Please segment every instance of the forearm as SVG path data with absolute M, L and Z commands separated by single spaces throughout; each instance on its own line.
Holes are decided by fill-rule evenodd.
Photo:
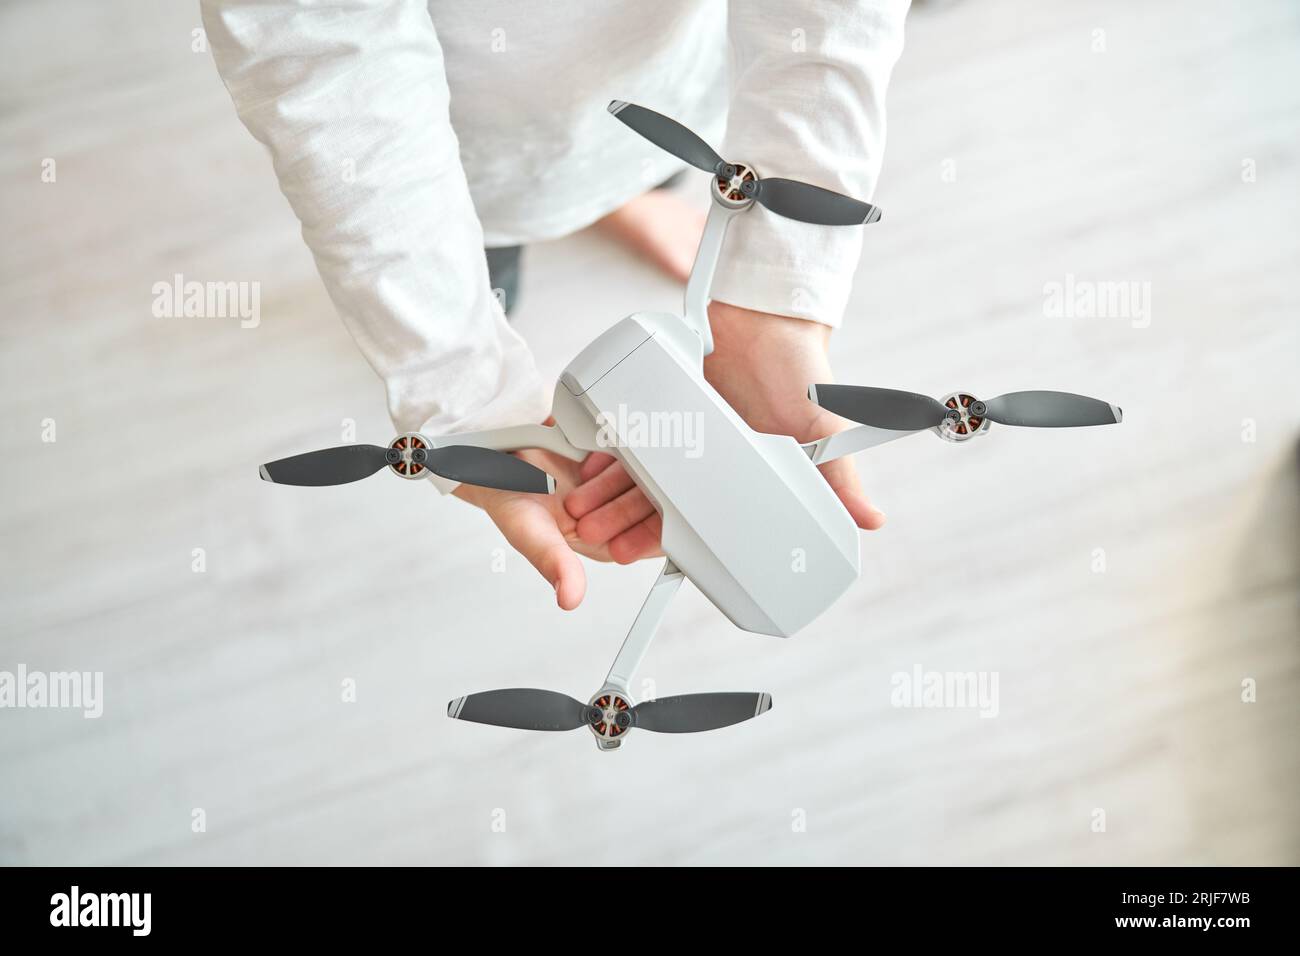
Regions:
M 423 0 L 203 0 L 203 16 L 216 62 L 244 125 L 269 148 L 280 187 L 296 214 L 330 297 L 363 355 L 384 381 L 390 413 L 398 430 L 461 431 L 541 418 L 547 404 L 525 343 L 508 326 L 489 289 L 480 226 L 470 198 L 450 121 L 441 49 Z
M 729 9 L 733 91 L 723 155 L 732 160 L 754 164 L 762 176 L 795 178 L 864 200 L 871 200 L 882 163 L 885 135 L 885 94 L 894 64 L 901 52 L 908 0 L 809 0 L 794 13 L 787 3 L 733 0 Z M 839 325 L 862 250 L 863 227 L 829 227 L 793 222 L 756 208 L 734 220 L 712 292 L 714 298 L 763 312 L 806 318 L 832 326 Z

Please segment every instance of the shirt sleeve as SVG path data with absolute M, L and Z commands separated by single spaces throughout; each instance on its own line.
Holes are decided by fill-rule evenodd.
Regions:
M 390 415 L 398 431 L 421 430 L 431 435 L 541 421 L 550 407 L 529 349 L 509 325 L 489 285 L 481 227 L 472 203 L 449 113 L 449 93 L 440 44 L 424 0 L 202 0 L 203 20 L 217 67 L 245 127 L 268 147 L 281 190 L 294 211 L 328 293 L 358 347 L 384 382 Z M 434 480 L 444 492 L 455 483 Z
M 892 69 L 901 53 L 908 0 L 807 0 L 799 4 L 729 0 L 729 27 L 731 99 L 723 156 L 731 161 L 754 164 L 760 175 L 796 179 L 870 201 L 879 175 L 885 139 L 885 94 Z M 732 221 L 712 289 L 712 298 L 754 310 L 809 319 L 836 327 L 841 322 L 862 248 L 864 227 L 827 227 L 791 221 L 759 208 Z

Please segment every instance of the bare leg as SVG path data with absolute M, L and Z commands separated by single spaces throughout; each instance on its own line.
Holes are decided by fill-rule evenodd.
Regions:
M 634 199 L 596 223 L 595 229 L 609 236 L 675 279 L 684 282 L 689 275 L 703 228 L 705 213 L 691 206 L 668 190 L 656 189 Z

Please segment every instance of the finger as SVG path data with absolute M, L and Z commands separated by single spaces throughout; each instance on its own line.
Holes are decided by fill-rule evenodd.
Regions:
M 620 463 L 614 463 L 590 480 L 573 489 L 564 499 L 565 510 L 576 520 L 580 520 L 585 516 L 610 502 L 634 487 L 634 482 Z
M 616 460 L 613 456 L 598 452 L 593 452 L 581 463 L 579 474 L 580 482 L 587 482 L 603 471 Z
M 611 540 L 608 547 L 610 555 L 618 564 L 629 564 L 639 560 L 661 555 L 662 516 L 656 512 L 648 518 Z
M 553 516 L 540 503 L 522 498 L 512 498 L 496 508 L 492 516 L 509 543 L 534 566 L 537 570 L 554 588 L 558 606 L 565 610 L 571 610 L 579 606 L 585 594 L 585 573 L 581 561 L 568 545 Z
M 634 487 L 585 515 L 577 524 L 577 532 L 580 539 L 587 544 L 598 545 L 606 543 L 619 534 L 628 530 L 654 513 L 653 506 L 640 489 Z
M 886 516 L 870 502 L 863 489 L 855 467 L 851 461 L 844 459 L 820 466 L 823 474 L 846 508 L 857 525 L 864 530 L 877 530 L 885 524 Z

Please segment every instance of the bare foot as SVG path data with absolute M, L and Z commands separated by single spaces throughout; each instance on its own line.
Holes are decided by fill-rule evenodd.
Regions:
M 689 275 L 702 231 L 705 215 L 667 190 L 657 189 L 637 197 L 595 223 L 597 229 L 613 238 L 675 279 L 684 282 Z

